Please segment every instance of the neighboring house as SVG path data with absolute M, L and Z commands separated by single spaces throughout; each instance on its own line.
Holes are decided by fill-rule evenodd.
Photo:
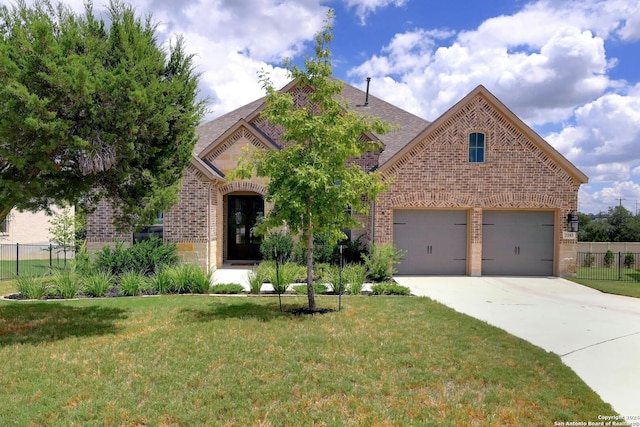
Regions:
M 51 236 L 48 229 L 51 227 L 50 221 L 54 216 L 47 215 L 44 211 L 32 212 L 21 212 L 14 209 L 0 225 L 0 244 L 49 244 Z M 52 210 L 55 215 L 63 210 L 54 206 Z
M 352 238 L 359 236 L 376 243 L 391 242 L 408 253 L 398 268 L 400 274 L 467 275 L 570 275 L 575 273 L 576 253 L 576 235 L 569 231 L 568 216 L 577 210 L 578 188 L 588 178 L 525 124 L 484 87 L 477 87 L 448 111 L 431 123 L 345 83 L 341 95 L 351 108 L 368 115 L 376 116 L 401 128 L 386 135 L 367 134 L 362 137 L 382 141 L 383 149 L 357 160 L 367 170 L 377 169 L 392 181 L 391 187 L 374 202 L 361 230 L 352 230 Z M 270 208 L 264 204 L 265 180 L 259 179 L 231 182 L 224 177 L 236 164 L 245 147 L 279 149 L 281 131 L 261 118 L 262 98 L 200 126 L 191 164 L 185 172 L 179 203 L 164 215 L 161 231 L 164 241 L 176 243 L 182 259 L 209 268 L 259 259 L 259 238 L 252 233 L 253 224 Z M 111 209 L 105 201 L 88 219 L 88 247 L 94 250 L 118 240 L 131 241 L 133 234 L 116 232 L 111 224 Z M 293 82 L 281 89 L 305 97 L 305 90 Z

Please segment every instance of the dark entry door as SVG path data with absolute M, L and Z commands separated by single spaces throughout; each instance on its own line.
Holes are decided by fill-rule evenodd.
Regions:
M 256 223 L 264 214 L 264 202 L 262 196 L 232 195 L 228 195 L 228 202 L 227 233 L 228 238 L 227 245 L 227 259 L 232 260 L 257 260 L 261 259 L 260 249 L 261 238 L 254 233 L 254 227 Z

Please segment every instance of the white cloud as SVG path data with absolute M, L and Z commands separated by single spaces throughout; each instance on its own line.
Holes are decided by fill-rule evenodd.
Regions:
M 575 107 L 600 95 L 609 87 L 617 85 L 606 76 L 610 65 L 605 57 L 604 40 L 596 33 L 609 34 L 616 26 L 599 23 L 597 31 L 588 29 L 588 17 L 595 17 L 595 11 L 580 7 L 577 13 L 570 5 L 563 9 L 552 8 L 547 2 L 539 2 L 528 6 L 516 15 L 498 17 L 487 20 L 477 30 L 461 32 L 452 44 L 438 46 L 432 31 L 418 29 L 396 35 L 380 53 L 349 72 L 349 76 L 360 82 L 365 74 L 375 77 L 391 77 L 393 82 L 386 87 L 376 87 L 377 95 L 385 98 L 397 90 L 399 84 L 410 87 L 414 98 L 398 105 L 403 107 L 418 103 L 420 107 L 412 112 L 426 115 L 426 119 L 435 119 L 455 102 L 479 84 L 485 85 L 528 123 L 534 125 L 557 122 L 569 118 Z
M 640 83 L 629 90 L 627 94 L 613 93 L 604 95 L 589 103 L 576 109 L 575 114 L 575 125 L 565 127 L 562 131 L 548 135 L 545 139 L 585 171 L 591 178 L 592 182 L 623 180 L 629 179 L 634 174 L 640 174 L 640 119 Z
M 366 23 L 366 19 L 369 14 L 375 12 L 376 9 L 383 8 L 389 5 L 400 7 L 404 6 L 408 0 L 344 0 L 344 1 L 348 8 L 355 8 L 357 16 L 360 18 L 360 22 L 364 25 Z
M 630 211 L 635 214 L 640 204 L 640 184 L 632 181 L 620 181 L 608 186 L 599 186 L 585 185 L 580 188 L 579 195 L 579 211 L 586 213 L 596 213 L 605 211 L 610 207 L 616 206 L 620 204 Z

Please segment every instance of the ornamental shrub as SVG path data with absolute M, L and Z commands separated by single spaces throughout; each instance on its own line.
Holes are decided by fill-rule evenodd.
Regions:
M 60 271 L 56 271 L 53 276 L 53 285 L 56 294 L 61 296 L 66 299 L 75 298 L 81 290 L 81 284 L 79 276 L 73 270 L 62 270 Z
M 262 241 L 260 247 L 260 251 L 264 260 L 275 260 L 275 255 L 277 252 L 280 262 L 286 262 L 291 260 L 294 246 L 294 242 L 291 235 L 282 231 L 276 231 L 268 234 Z
M 104 296 L 111 290 L 115 283 L 115 277 L 110 273 L 99 271 L 95 272 L 95 273 L 85 277 L 84 282 L 83 291 L 85 295 L 93 297 L 100 297 Z
M 49 291 L 49 282 L 48 278 L 42 277 L 36 277 L 28 275 L 23 275 L 15 277 L 17 290 L 25 299 L 42 299 Z
M 399 250 L 391 242 L 380 245 L 371 244 L 369 254 L 363 254 L 362 257 L 367 268 L 368 272 L 368 277 L 375 282 L 382 282 L 390 280 L 392 276 L 396 273 L 395 265 L 399 263 L 404 258 L 406 251 Z
M 633 253 L 629 252 L 625 255 L 624 262 L 624 266 L 629 269 L 634 267 L 635 263 L 635 257 Z
M 222 283 L 218 284 L 210 286 L 210 292 L 214 294 L 239 294 L 244 292 L 244 288 L 241 284 L 233 283 Z
M 125 248 L 122 242 L 118 242 L 113 250 L 107 246 L 96 252 L 95 267 L 99 270 L 118 276 L 124 272 L 131 271 L 147 276 L 152 276 L 163 267 L 167 266 L 176 265 L 178 260 L 177 253 L 177 247 L 173 244 L 163 244 L 162 240 L 156 237 L 153 237 L 147 240 L 134 243 L 131 247 Z
M 605 267 L 610 267 L 612 266 L 615 259 L 615 257 L 612 251 L 611 250 L 607 250 L 607 251 L 605 254 L 603 261 Z
M 595 256 L 591 252 L 587 252 L 589 253 L 586 253 L 584 258 L 583 265 L 585 267 L 592 267 L 595 261 Z
M 372 285 L 372 293 L 375 295 L 409 295 L 411 290 L 407 287 L 400 285 L 396 283 L 386 282 L 381 283 L 377 283 Z
M 361 294 L 366 279 L 367 273 L 366 267 L 361 264 L 349 264 L 344 267 L 343 272 L 343 279 L 346 284 L 346 292 L 351 295 L 357 295 Z

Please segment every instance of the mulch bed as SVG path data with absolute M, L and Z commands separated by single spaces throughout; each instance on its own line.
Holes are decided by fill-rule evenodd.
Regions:
M 325 308 L 317 308 L 313 310 L 308 308 L 309 307 L 303 307 L 299 308 L 291 309 L 284 311 L 293 314 L 294 316 L 309 315 L 321 314 L 325 314 L 333 312 L 337 312 L 336 311 L 335 309 Z

